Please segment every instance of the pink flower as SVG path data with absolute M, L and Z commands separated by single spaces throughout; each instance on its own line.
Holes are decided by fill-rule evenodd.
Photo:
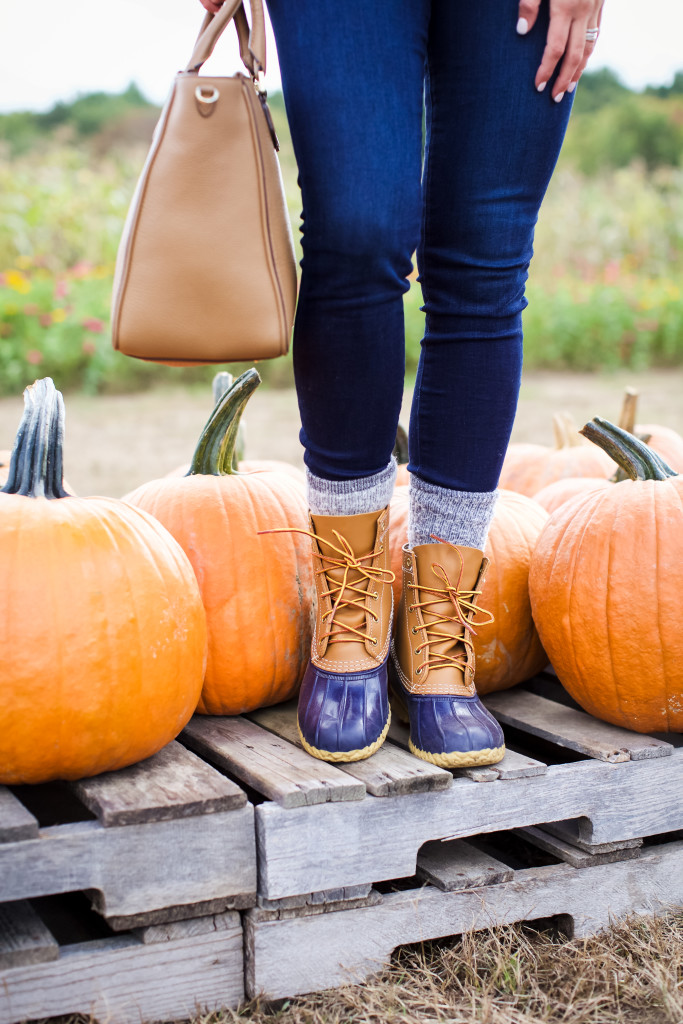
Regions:
M 84 354 L 89 355 L 94 355 L 96 351 L 96 346 L 94 342 L 90 341 L 85 341 L 82 345 L 82 350 Z
M 0 287 L 5 287 L 6 285 L 6 278 L 4 273 L 0 273 Z
M 78 261 L 70 270 L 71 276 L 77 279 L 87 277 L 91 272 L 93 268 L 89 262 L 83 261 Z
M 604 281 L 608 284 L 613 284 L 617 282 L 620 274 L 620 264 L 616 261 L 612 260 L 607 263 L 604 268 Z
M 55 286 L 54 292 L 55 298 L 60 299 L 65 298 L 69 291 L 69 286 L 66 280 L 58 280 Z
M 93 333 L 102 333 L 104 330 L 104 322 L 97 318 L 87 318 L 82 321 L 82 326 L 87 330 Z
M 37 365 L 41 363 L 43 359 L 42 353 L 37 350 L 31 349 L 26 354 L 26 358 L 29 363 L 33 365 Z
M 52 322 L 52 316 L 49 312 L 45 314 L 40 314 L 39 321 L 42 327 L 47 327 L 51 326 Z
M 23 309 L 24 314 L 28 316 L 36 316 L 39 312 L 39 308 L 37 304 L 33 303 L 26 305 Z

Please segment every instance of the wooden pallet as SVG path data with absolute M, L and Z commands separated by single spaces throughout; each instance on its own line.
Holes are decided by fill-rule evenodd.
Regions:
M 666 739 L 644 736 L 599 722 L 575 707 L 553 678 L 545 676 L 524 687 L 487 697 L 487 705 L 505 726 L 509 749 L 500 765 L 450 772 L 414 758 L 407 750 L 407 730 L 393 723 L 387 743 L 369 760 L 335 767 L 312 759 L 298 745 L 294 704 L 260 710 L 246 717 L 229 719 L 195 717 L 181 736 L 182 742 L 246 786 L 255 801 L 260 900 L 273 901 L 295 898 L 310 902 L 310 894 L 319 893 L 321 902 L 337 902 L 339 892 L 414 874 L 419 850 L 426 842 L 541 824 L 574 847 L 596 855 L 639 844 L 641 838 L 683 828 L 683 748 Z
M 243 939 L 240 915 L 236 912 L 144 928 L 125 934 L 89 937 L 82 918 L 62 913 L 57 916 L 59 939 L 29 901 L 20 901 L 0 906 L 0 1024 L 12 1024 L 30 1019 L 78 1013 L 116 1024 L 140 1024 L 147 1021 L 184 1019 L 228 1006 L 235 1007 L 243 1000 Z
M 614 920 L 632 913 L 659 914 L 683 903 L 683 840 L 636 850 L 631 858 L 617 863 L 595 863 L 577 868 L 563 862 L 515 870 L 469 843 L 455 839 L 427 852 L 423 874 L 433 883 L 418 887 L 418 878 L 408 887 L 381 894 L 367 906 L 293 910 L 253 909 L 245 914 L 245 971 L 247 995 L 274 999 L 362 981 L 387 963 L 395 947 L 513 922 L 559 917 L 564 931 L 580 937 L 600 932 Z
M 0 904 L 56 893 L 88 891 L 96 908 L 116 930 L 253 906 L 256 899 L 256 861 L 253 808 L 243 789 L 175 741 L 153 757 L 130 768 L 70 784 L 0 788 Z

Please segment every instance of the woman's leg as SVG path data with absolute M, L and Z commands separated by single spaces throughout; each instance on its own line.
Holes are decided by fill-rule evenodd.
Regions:
M 386 471 L 390 460 L 403 391 L 404 359 L 403 297 L 420 228 L 420 186 L 423 79 L 430 3 L 426 0 L 402 4 L 392 0 L 349 0 L 342 4 L 327 0 L 270 0 L 269 5 L 278 47 L 286 106 L 298 165 L 303 204 L 302 279 L 294 333 L 293 356 L 306 465 L 317 480 L 349 482 L 351 487 L 335 489 L 348 496 L 358 489 L 354 481 Z M 364 511 L 348 501 L 330 511 L 343 512 Z
M 481 549 L 516 409 L 522 362 L 521 312 L 537 214 L 559 153 L 571 107 L 569 94 L 558 105 L 550 98 L 550 88 L 538 94 L 533 81 L 547 37 L 548 5 L 543 3 L 536 25 L 527 36 L 516 35 L 517 0 L 479 0 L 475 5 L 433 0 L 428 46 L 427 123 L 422 234 L 418 257 L 427 320 L 410 422 L 410 468 L 414 478 L 412 542 L 428 543 L 430 533 Z
M 411 550 L 404 551 L 404 590 L 396 621 L 392 685 L 409 712 L 411 750 L 424 759 L 445 767 L 496 763 L 505 751 L 502 730 L 475 694 L 472 625 L 488 620 L 477 604 L 486 567 L 482 552 L 495 503 L 496 488 L 516 408 L 522 360 L 521 314 L 536 217 L 559 151 L 570 109 L 567 96 L 559 105 L 533 87 L 547 32 L 547 3 L 528 36 L 516 35 L 517 0 L 480 0 L 473 4 L 433 0 L 428 49 L 427 128 L 422 235 L 418 261 L 425 302 L 426 324 L 410 426 L 411 516 L 409 536 Z
M 317 591 L 317 614 L 312 651 L 299 696 L 298 721 L 303 748 L 318 758 L 346 762 L 368 757 L 382 744 L 389 726 L 387 667 L 391 626 L 392 597 L 387 528 L 396 466 L 390 462 L 403 390 L 404 358 L 403 296 L 419 231 L 422 96 L 429 0 L 346 0 L 269 0 L 283 76 L 283 89 L 298 165 L 303 204 L 302 280 L 294 331 L 294 365 L 307 469 Z

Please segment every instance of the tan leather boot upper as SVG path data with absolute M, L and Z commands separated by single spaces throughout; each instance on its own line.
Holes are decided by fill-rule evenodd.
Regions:
M 312 646 L 312 663 L 318 667 L 326 670 L 351 673 L 375 668 L 385 660 L 389 649 L 393 603 L 392 586 L 394 575 L 390 569 L 390 556 L 388 544 L 389 507 L 375 512 L 352 516 L 310 516 L 314 561 L 316 568 L 317 608 L 315 629 Z
M 440 694 L 470 696 L 475 694 L 474 677 L 475 661 L 470 627 L 477 611 L 476 604 L 489 562 L 478 549 L 442 543 L 434 543 L 403 549 L 403 587 L 395 624 L 394 652 L 398 660 L 397 671 L 406 690 L 418 694 Z M 489 613 L 479 609 L 486 617 L 485 622 L 493 620 Z

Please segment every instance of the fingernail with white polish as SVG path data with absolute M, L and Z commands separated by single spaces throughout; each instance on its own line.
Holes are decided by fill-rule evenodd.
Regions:
M 541 82 L 536 88 L 539 93 L 544 91 L 545 88 L 547 84 L 547 82 Z
M 527 34 L 529 27 L 527 19 L 520 17 L 518 21 L 516 26 L 516 30 L 518 34 L 523 35 Z
M 567 92 L 569 93 L 573 93 L 578 83 L 574 81 L 570 83 L 570 84 L 567 88 Z
M 557 103 L 561 102 L 562 98 L 563 100 L 564 93 L 565 92 L 561 92 L 554 97 L 554 101 Z

